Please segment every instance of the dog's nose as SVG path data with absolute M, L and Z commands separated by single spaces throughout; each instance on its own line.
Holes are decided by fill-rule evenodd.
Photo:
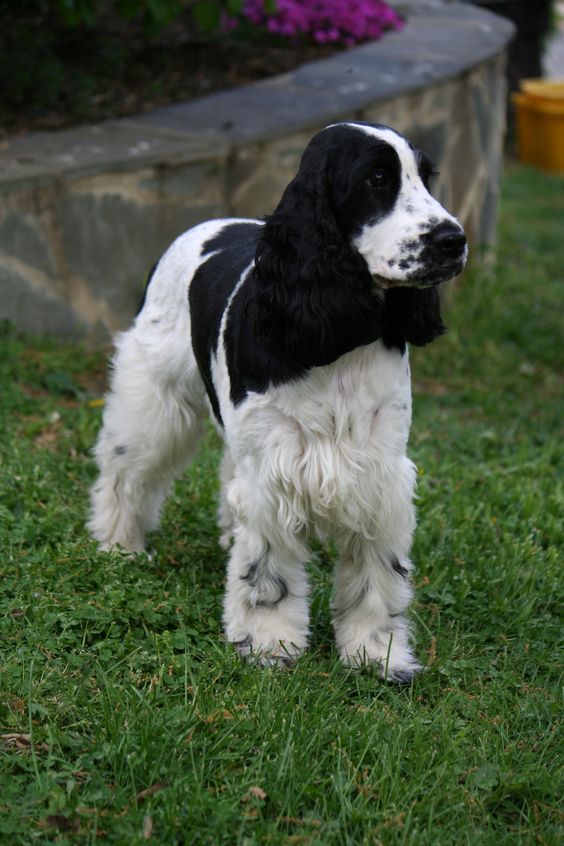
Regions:
M 466 245 L 467 240 L 464 232 L 461 227 L 454 223 L 447 221 L 438 225 L 428 234 L 428 238 L 431 245 L 439 250 L 447 256 L 453 258 L 462 254 Z

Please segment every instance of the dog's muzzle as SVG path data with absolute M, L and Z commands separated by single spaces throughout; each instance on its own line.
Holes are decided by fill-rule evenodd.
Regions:
M 468 251 L 466 236 L 461 226 L 455 222 L 445 221 L 437 226 L 429 232 L 422 235 L 421 239 L 424 245 L 419 260 L 421 271 L 415 275 L 418 283 L 435 285 L 452 278 L 460 273 L 465 265 Z

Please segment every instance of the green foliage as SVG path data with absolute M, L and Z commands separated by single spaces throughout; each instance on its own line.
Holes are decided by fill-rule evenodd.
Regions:
M 205 33 L 212 33 L 218 30 L 221 24 L 222 14 L 226 13 L 233 17 L 239 15 L 243 7 L 243 0 L 195 0 L 191 10 L 195 21 L 200 30 Z
M 92 25 L 95 21 L 99 12 L 100 5 L 93 0 L 54 0 L 54 7 L 64 21 L 71 26 L 81 24 Z
M 0 0 L 0 78 L 2 82 L 2 105 L 11 109 L 20 108 L 32 114 L 65 104 L 68 112 L 80 120 L 87 111 L 88 100 L 101 84 L 111 85 L 114 78 L 126 69 L 132 46 L 129 39 L 113 32 L 112 21 L 121 20 L 141 28 L 147 42 L 183 13 L 191 14 L 202 30 L 209 33 L 217 29 L 223 10 L 236 15 L 240 10 L 242 0 L 197 0 L 187 5 L 183 0 L 70 0 L 23 0 L 16 4 Z M 140 34 L 132 29 L 133 41 L 139 42 Z
M 180 13 L 185 5 L 181 0 L 20 0 L 16 7 L 5 0 L 0 6 L 0 12 L 3 16 L 11 13 L 12 21 L 39 19 L 43 21 L 49 21 L 56 26 L 62 23 L 70 27 L 83 26 L 92 26 L 112 12 L 127 20 L 138 18 L 144 19 L 150 31 L 166 25 Z M 215 0 L 209 0 L 212 4 Z
M 494 273 L 471 273 L 461 282 L 445 317 L 450 331 L 427 349 L 412 351 L 415 397 L 411 453 L 420 470 L 414 612 L 419 654 L 427 669 L 407 690 L 386 686 L 374 674 L 344 671 L 333 652 L 330 613 L 332 551 L 319 550 L 311 566 L 313 646 L 291 672 L 259 671 L 241 663 L 220 638 L 225 555 L 219 548 L 215 519 L 219 441 L 210 429 L 198 460 L 176 486 L 152 545 L 153 557 L 100 553 L 84 529 L 88 490 L 95 474 L 90 453 L 100 420 L 106 356 L 22 338 L 0 326 L 0 578 L 0 841 L 12 844 L 143 843 L 149 836 L 158 844 L 307 844 L 312 846 L 555 843 L 562 842 L 560 717 L 562 572 L 561 311 L 563 179 L 512 166 L 505 180 L 498 262 Z

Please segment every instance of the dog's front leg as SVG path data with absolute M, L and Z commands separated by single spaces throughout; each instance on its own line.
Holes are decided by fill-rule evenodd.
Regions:
M 295 535 L 286 537 L 279 531 L 266 532 L 265 527 L 270 521 L 262 519 L 255 513 L 252 520 L 239 507 L 235 529 L 235 538 L 228 565 L 226 593 L 224 600 L 224 623 L 227 640 L 235 645 L 240 654 L 263 666 L 288 664 L 307 647 L 309 631 L 308 586 L 305 564 L 308 557 L 307 547 Z
M 405 551 L 390 549 L 359 534 L 350 534 L 341 538 L 339 544 L 341 556 L 336 572 L 333 606 L 333 618 L 337 644 L 341 657 L 347 665 L 361 667 L 370 664 L 378 664 L 383 677 L 390 681 L 407 684 L 420 667 L 411 649 L 409 627 L 404 614 L 411 600 L 412 592 L 409 576 L 411 565 Z

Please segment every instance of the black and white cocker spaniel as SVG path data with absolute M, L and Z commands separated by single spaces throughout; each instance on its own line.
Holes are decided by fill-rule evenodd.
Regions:
M 219 521 L 224 547 L 231 545 L 224 605 L 226 640 L 262 665 L 285 664 L 307 648 L 309 630 L 307 563 L 310 538 L 334 539 L 339 553 L 332 606 L 337 647 L 346 664 L 377 663 L 384 677 L 404 683 L 418 670 L 404 614 L 411 599 L 409 550 L 416 519 L 412 502 L 416 472 L 405 452 L 412 413 L 407 344 L 425 345 L 443 332 L 437 285 L 461 272 L 467 257 L 466 237 L 459 223 L 428 193 L 433 164 L 401 135 L 383 125 L 349 122 L 329 126 L 312 139 L 303 155 L 299 172 L 287 187 L 276 210 L 267 220 L 227 219 L 204 222 L 179 237 L 158 262 L 149 281 L 143 306 L 132 328 L 118 337 L 112 380 L 96 450 L 100 473 L 92 494 L 91 532 L 107 548 L 117 545 L 131 551 L 143 550 L 146 531 L 157 527 L 160 509 L 173 481 L 193 457 L 209 410 L 225 441 Z

